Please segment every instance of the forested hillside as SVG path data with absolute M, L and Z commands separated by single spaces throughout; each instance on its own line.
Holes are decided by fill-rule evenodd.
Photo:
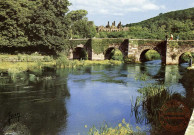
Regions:
M 131 38 L 150 39 L 165 39 L 166 34 L 167 35 L 170 36 L 171 32 L 174 36 L 174 40 L 178 36 L 180 40 L 190 40 L 194 39 L 194 8 L 190 8 L 184 10 L 174 11 L 162 14 L 162 13 L 155 17 L 138 23 L 134 23 L 125 25 L 125 27 L 129 27 L 129 31 L 113 32 L 101 32 L 96 36 L 103 38 L 103 37 L 114 38 Z
M 127 24 L 126 26 L 130 27 L 130 32 L 128 33 L 136 37 L 143 38 L 164 38 L 165 34 L 169 34 L 169 36 L 171 32 L 173 34 L 175 38 L 179 35 L 179 38 L 184 40 L 189 39 L 194 39 L 194 8 L 191 8 L 183 10 L 169 12 L 164 14 L 161 13 L 157 16 L 141 22 L 139 23 Z

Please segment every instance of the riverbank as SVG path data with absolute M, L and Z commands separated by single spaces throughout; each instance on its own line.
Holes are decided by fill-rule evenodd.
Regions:
M 194 70 L 194 65 L 193 63 L 191 67 L 188 67 L 189 70 Z
M 122 61 L 110 60 L 96 61 L 84 60 L 78 61 L 80 60 L 69 60 L 66 58 L 60 57 L 56 59 L 53 59 L 47 62 L 43 61 L 36 61 L 32 62 L 24 61 L 26 62 L 16 61 L 1 61 L 0 64 L 0 72 L 17 73 L 23 72 L 25 71 L 29 71 L 40 70 L 45 67 L 62 68 L 73 68 L 86 66 L 95 65 L 119 65 L 123 63 Z

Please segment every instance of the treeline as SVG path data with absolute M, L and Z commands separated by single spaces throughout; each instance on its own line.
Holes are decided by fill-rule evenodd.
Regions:
M 174 39 L 178 38 L 177 37 L 181 40 L 190 40 L 194 39 L 194 18 L 193 16 L 194 12 L 194 8 L 190 8 L 183 10 L 175 11 L 163 14 L 161 13 L 157 16 L 153 18 L 143 21 L 139 23 L 127 24 L 126 27 L 129 27 L 129 31 L 125 32 L 112 32 L 108 33 L 106 32 L 102 32 L 97 35 L 99 37 L 106 37 L 110 38 L 112 37 L 131 38 L 150 39 L 165 39 L 166 34 L 167 35 L 170 37 L 171 32 L 174 36 Z
M 69 47 L 65 45 L 65 39 L 70 39 L 75 37 L 78 38 L 89 38 L 94 37 L 96 33 L 96 29 L 93 23 L 87 19 L 86 14 L 87 16 L 87 11 L 83 10 L 69 11 L 70 2 L 67 0 L 7 0 L 0 0 L 0 30 L 0 48 L 4 47 L 13 48 L 17 50 L 16 48 L 31 47 L 41 48 L 45 49 L 46 48 L 55 51 L 53 52 L 58 52 L 63 49 L 67 49 Z

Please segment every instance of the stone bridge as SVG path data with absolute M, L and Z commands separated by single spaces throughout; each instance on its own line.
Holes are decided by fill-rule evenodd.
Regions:
M 184 40 L 174 41 L 176 40 L 171 41 L 143 39 L 113 39 L 109 38 L 105 39 L 99 39 L 95 38 L 93 39 L 80 39 L 70 40 L 69 59 L 79 59 L 83 58 L 84 55 L 87 55 L 88 59 L 91 60 L 99 60 L 110 59 L 110 52 L 114 49 L 118 49 L 122 52 L 123 56 L 133 57 L 134 58 L 136 62 L 144 62 L 145 60 L 145 53 L 149 50 L 155 50 L 160 54 L 161 58 L 163 64 L 179 64 L 179 60 L 182 54 L 186 52 L 194 52 L 194 40 Z

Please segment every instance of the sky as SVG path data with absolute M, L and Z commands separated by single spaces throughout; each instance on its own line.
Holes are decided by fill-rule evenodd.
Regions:
M 88 15 L 87 16 L 89 21 L 94 21 L 94 24 L 98 26 L 102 25 L 106 25 L 109 20 L 111 25 L 113 21 L 116 21 L 116 25 L 117 24 L 121 21 L 123 25 L 131 23 L 134 23 L 142 21 L 156 16 L 160 14 L 160 13 L 164 13 L 172 11 L 185 9 L 194 7 L 194 1 L 192 0 L 69 0 L 72 5 L 70 6 L 70 10 L 73 10 L 84 9 L 88 11 Z

